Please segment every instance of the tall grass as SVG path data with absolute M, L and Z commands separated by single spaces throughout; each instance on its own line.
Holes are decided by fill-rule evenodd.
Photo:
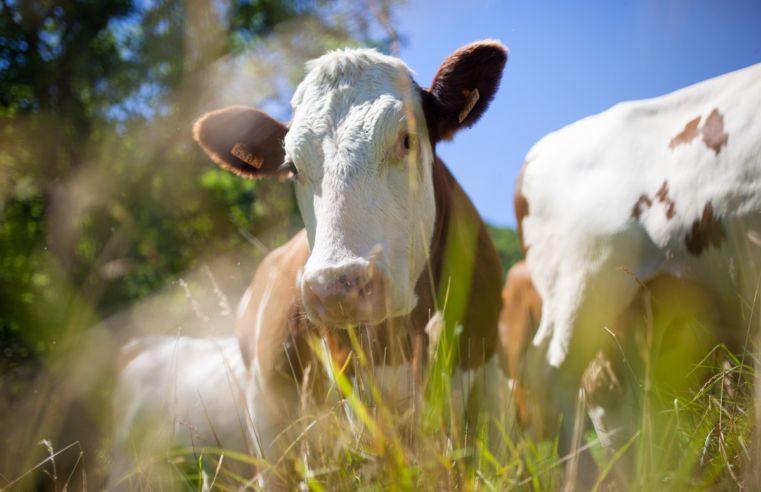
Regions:
M 754 419 L 753 380 L 755 376 L 752 364 L 743 363 L 743 356 L 732 354 L 717 345 L 698 366 L 712 374 L 691 396 L 675 395 L 654 381 L 649 388 L 640 387 L 639 432 L 617 455 L 611 456 L 602 450 L 593 431 L 587 431 L 578 449 L 568 456 L 558 456 L 557 439 L 536 442 L 520 433 L 513 418 L 510 387 L 487 381 L 490 391 L 497 391 L 503 413 L 496 415 L 478 411 L 478 406 L 462 402 L 450 383 L 434 394 L 407 382 L 389 380 L 389 374 L 374 371 L 357 335 L 352 331 L 353 354 L 343 367 L 335 366 L 319 337 L 312 338 L 312 347 L 321 366 L 311 367 L 299 392 L 300 417 L 291 424 L 296 432 L 283 432 L 280 437 L 293 434 L 297 437 L 283 444 L 283 457 L 269 461 L 222 449 L 199 439 L 193 448 L 163 449 L 158 443 L 134 442 L 136 449 L 151 445 L 156 450 L 149 460 L 136 461 L 133 474 L 126 478 L 130 490 L 219 490 L 260 489 L 259 478 L 268 474 L 282 479 L 286 488 L 307 490 L 559 490 L 565 482 L 566 466 L 575 454 L 590 449 L 600 469 L 596 490 L 753 490 L 746 481 L 757 464 L 752 461 L 752 436 Z M 321 372 L 331 383 L 324 398 L 316 398 L 311 388 Z M 408 388 L 406 396 L 394 398 L 385 389 L 402 386 Z M 632 462 L 633 468 L 620 475 L 623 462 Z M 348 365 L 353 365 L 355 376 L 351 378 L 346 375 Z
M 614 456 L 603 450 L 589 425 L 583 425 L 577 447 L 568 455 L 559 455 L 557 437 L 537 441 L 515 423 L 511 386 L 486 374 L 451 373 L 438 378 L 429 371 L 419 382 L 408 372 L 382 368 L 379 360 L 374 360 L 364 327 L 348 330 L 352 350 L 344 364 L 336 364 L 321 337 L 313 334 L 310 344 L 314 356 L 297 391 L 297 418 L 278 436 L 282 457 L 267 459 L 222 447 L 215 434 L 199 436 L 197 426 L 178 417 L 150 422 L 155 431 L 134 436 L 132 472 L 111 482 L 111 486 L 143 491 L 263 489 L 261 478 L 266 477 L 269 485 L 280 482 L 284 489 L 321 490 L 529 490 L 533 491 L 560 490 L 567 482 L 567 465 L 576 461 L 580 453 L 591 452 L 599 469 L 595 490 L 755 490 L 759 464 L 754 460 L 753 437 L 756 408 L 753 389 L 757 354 L 752 351 L 751 335 L 742 353 L 734 354 L 721 344 L 707 345 L 697 363 L 685 359 L 676 361 L 668 346 L 670 327 L 659 326 L 657 316 L 646 310 L 643 327 L 627 339 L 611 337 L 613 352 L 621 356 L 627 389 L 635 395 L 638 433 Z M 1 477 L 0 490 L 26 490 L 24 484 L 51 490 L 67 490 L 73 476 L 86 489 L 93 464 L 100 461 L 107 471 L 113 443 L 106 425 L 95 456 L 88 456 L 76 439 L 57 449 L 48 441 L 28 453 L 44 452 L 46 456 L 12 476 Z M 428 368 L 446 366 L 455 344 L 444 339 L 430 356 Z M 676 389 L 662 373 L 666 359 L 678 367 L 687 389 Z M 168 427 L 191 435 L 191 447 L 173 447 Z M 230 306 L 215 281 L 214 292 L 201 302 L 220 304 L 227 314 Z M 690 319 L 680 331 L 689 334 L 708 330 L 699 320 Z M 463 398 L 461 387 L 464 380 L 475 388 L 469 401 Z M 239 429 L 242 439 L 257 440 L 249 432 L 245 425 Z M 206 415 L 212 428 L 218 425 L 219 416 Z M 238 399 L 243 410 L 252 413 L 245 402 Z M 67 456 L 67 464 L 62 467 L 60 459 Z

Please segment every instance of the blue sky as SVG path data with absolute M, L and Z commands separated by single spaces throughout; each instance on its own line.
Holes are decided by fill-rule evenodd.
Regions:
M 531 146 L 543 136 L 579 119 L 602 111 L 621 101 L 655 97 L 718 75 L 761 62 L 761 1 L 739 0 L 544 1 L 468 0 L 409 0 L 408 5 L 397 10 L 395 25 L 404 39 L 401 56 L 417 74 L 416 81 L 427 87 L 445 57 L 464 44 L 487 37 L 499 39 L 511 49 L 500 91 L 490 109 L 476 127 L 458 135 L 453 142 L 438 145 L 438 153 L 455 175 L 487 221 L 499 225 L 514 226 L 513 187 L 524 158 Z

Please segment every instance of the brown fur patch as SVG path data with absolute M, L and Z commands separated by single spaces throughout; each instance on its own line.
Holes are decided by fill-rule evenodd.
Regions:
M 669 144 L 669 148 L 673 149 L 682 144 L 686 144 L 690 142 L 695 139 L 699 135 L 698 128 L 701 118 L 699 115 L 698 117 L 692 120 L 686 124 L 684 130 L 672 139 Z
M 686 249 L 693 255 L 699 255 L 707 248 L 712 245 L 718 248 L 722 242 L 726 237 L 723 227 L 720 221 L 713 213 L 712 203 L 709 201 L 704 207 L 701 218 L 694 220 L 691 230 L 685 238 Z
M 529 214 L 529 204 L 522 192 L 523 176 L 530 160 L 525 161 L 516 181 L 514 193 L 514 209 L 516 216 L 517 232 L 522 249 L 525 257 L 527 253 L 528 249 L 525 244 L 523 234 L 523 221 Z
M 531 425 L 531 414 L 527 397 L 524 390 L 525 366 L 524 362 L 532 340 L 538 328 L 541 315 L 542 301 L 532 282 L 525 260 L 521 260 L 508 270 L 506 283 L 502 292 L 503 306 L 499 320 L 500 354 L 500 362 L 504 373 L 514 381 L 513 397 L 521 424 L 525 426 Z
M 658 201 L 665 204 L 666 208 L 666 217 L 668 220 L 672 219 L 675 213 L 674 210 L 674 204 L 672 200 L 668 197 L 668 184 L 665 180 L 656 195 Z
M 724 132 L 724 118 L 718 111 L 718 109 L 714 109 L 710 114 L 701 128 L 698 128 L 701 120 L 700 116 L 691 121 L 686 124 L 684 130 L 672 139 L 669 144 L 669 148 L 673 149 L 682 144 L 686 144 L 692 141 L 696 138 L 701 135 L 704 143 L 708 148 L 714 151 L 717 156 L 720 152 L 721 148 L 727 144 L 729 135 Z
M 642 194 L 637 201 L 633 207 L 631 217 L 637 219 L 639 219 L 643 211 L 643 206 L 649 208 L 652 206 L 652 201 L 646 194 Z
M 485 224 L 470 200 L 443 163 L 436 157 L 433 176 L 437 210 L 437 218 L 430 251 L 432 274 L 436 292 L 440 295 L 446 290 L 449 280 L 442 278 L 447 251 L 448 241 L 456 240 L 462 244 L 474 244 L 473 268 L 470 280 L 451 278 L 451 285 L 470 285 L 470 292 L 466 293 L 467 303 L 462 324 L 464 328 L 459 340 L 459 364 L 462 369 L 477 368 L 494 353 L 498 337 L 497 332 L 498 319 L 502 305 L 501 290 L 502 286 L 501 263 Z M 419 302 L 412 314 L 412 319 L 415 330 L 422 330 L 426 325 L 434 306 L 428 272 L 424 270 L 416 286 Z M 456 234 L 449 234 L 453 224 L 457 225 Z M 476 236 L 468 238 L 459 235 L 472 233 Z M 451 272 L 455 273 L 459 270 L 452 267 Z
M 714 151 L 717 156 L 720 152 L 722 146 L 726 145 L 728 140 L 728 135 L 724 131 L 723 117 L 718 111 L 718 109 L 714 109 L 709 116 L 703 126 L 701 131 L 705 145 Z

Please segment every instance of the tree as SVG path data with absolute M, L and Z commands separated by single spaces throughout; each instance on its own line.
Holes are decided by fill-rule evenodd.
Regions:
M 54 401 L 63 406 L 55 411 L 71 415 L 73 406 L 107 408 L 108 391 L 93 391 L 82 401 L 61 394 L 66 374 L 58 370 L 78 349 L 96 321 L 134 303 L 176 279 L 179 273 L 245 242 L 240 229 L 256 234 L 276 224 L 299 227 L 290 186 L 270 181 L 242 181 L 212 167 L 190 139 L 191 122 L 205 110 L 228 103 L 271 104 L 280 113 L 305 59 L 346 43 L 388 47 L 388 42 L 370 37 L 372 14 L 347 2 L 324 0 L 152 0 L 0 0 L 0 307 L 0 415 L 34 415 L 26 425 L 11 425 L 9 417 L 0 423 L 1 473 L 14 476 L 33 460 L 28 451 L 38 441 L 70 423 L 47 412 Z M 94 373 L 94 388 L 103 388 L 111 372 Z M 103 416 L 93 415 L 91 424 L 100 426 Z

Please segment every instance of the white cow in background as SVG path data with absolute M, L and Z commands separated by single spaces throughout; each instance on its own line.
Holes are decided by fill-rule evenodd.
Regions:
M 164 452 L 168 447 L 194 449 L 199 453 L 203 447 L 221 448 L 245 454 L 250 452 L 247 411 L 245 404 L 246 373 L 237 338 L 233 336 L 204 339 L 200 338 L 163 336 L 133 339 L 122 348 L 123 368 L 118 378 L 114 400 L 114 454 L 109 489 L 136 490 L 149 476 L 158 477 L 160 473 L 144 473 L 153 466 L 161 467 L 166 460 Z
M 534 395 L 555 415 L 564 413 L 561 442 L 568 442 L 575 400 L 583 373 L 609 335 L 605 328 L 615 329 L 616 320 L 631 303 L 641 285 L 665 275 L 693 283 L 708 292 L 717 313 L 716 326 L 723 326 L 715 343 L 744 340 L 748 319 L 758 320 L 758 298 L 754 302 L 761 264 L 761 248 L 757 242 L 761 228 L 761 63 L 651 100 L 621 103 L 603 113 L 583 119 L 543 138 L 529 153 L 516 187 L 516 208 L 518 228 L 533 281 L 544 303 L 540 326 L 533 342 L 533 370 L 529 370 Z M 606 446 L 615 450 L 632 437 L 635 423 L 634 407 L 625 405 L 611 414 L 611 408 L 603 405 L 590 413 Z M 755 304 L 756 313 L 749 318 L 749 309 Z

